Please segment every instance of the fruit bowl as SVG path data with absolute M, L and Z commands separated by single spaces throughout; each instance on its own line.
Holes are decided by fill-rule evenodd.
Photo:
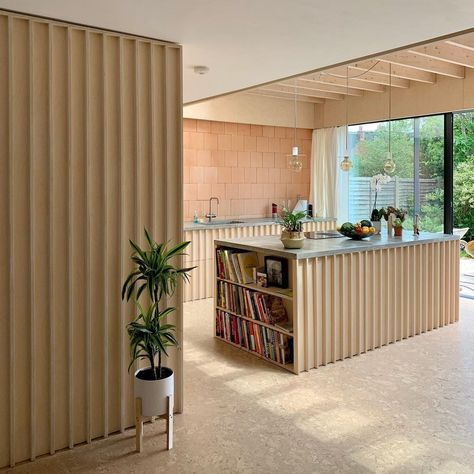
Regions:
M 376 229 L 373 227 L 371 222 L 367 220 L 363 220 L 354 224 L 347 222 L 338 227 L 338 232 L 345 236 L 354 240 L 361 240 L 370 237 L 376 233 Z

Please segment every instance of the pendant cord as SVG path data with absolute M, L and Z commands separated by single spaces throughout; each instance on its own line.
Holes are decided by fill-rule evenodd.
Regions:
M 296 146 L 296 139 L 297 131 L 296 133 L 297 123 L 297 86 L 296 79 L 295 77 L 294 84 L 294 146 Z
M 392 89 L 392 72 L 391 68 L 393 64 L 389 63 L 389 139 L 388 150 L 390 154 L 391 152 L 391 105 L 392 99 L 391 101 Z
M 346 104 L 345 111 L 346 118 L 345 149 L 345 155 L 347 156 L 349 155 L 348 144 L 348 100 L 349 80 L 349 66 L 347 66 L 346 71 L 346 95 L 345 100 Z

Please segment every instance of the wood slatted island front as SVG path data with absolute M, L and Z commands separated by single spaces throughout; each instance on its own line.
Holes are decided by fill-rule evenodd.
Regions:
M 303 250 L 285 250 L 277 236 L 222 240 L 215 240 L 216 264 L 215 337 L 296 373 L 345 359 L 458 321 L 459 315 L 459 239 L 454 235 L 423 233 L 416 237 L 405 232 L 403 237 L 374 236 L 362 241 L 338 238 L 305 241 Z M 226 256 L 243 251 L 254 252 L 258 258 L 258 266 L 262 266 L 266 256 L 280 257 L 288 262 L 288 289 L 262 288 L 253 283 L 245 283 L 222 273 L 222 253 L 226 250 Z M 280 298 L 287 312 L 290 328 L 274 326 L 271 321 L 259 320 L 255 315 L 263 299 L 262 295 Z M 289 343 L 291 347 L 291 361 L 285 352 Z

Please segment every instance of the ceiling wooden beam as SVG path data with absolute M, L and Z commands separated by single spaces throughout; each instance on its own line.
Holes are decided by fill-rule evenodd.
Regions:
M 364 72 L 351 72 L 349 68 L 349 77 L 363 81 L 388 86 L 390 82 L 392 87 L 403 88 L 408 88 L 411 83 L 407 80 L 392 76 L 391 81 L 388 75 L 372 71 Z M 345 78 L 347 74 L 347 67 L 345 66 L 329 69 L 326 73 L 334 74 Z
M 380 61 L 388 62 L 405 66 L 438 74 L 456 78 L 464 78 L 464 68 L 456 64 L 452 64 L 432 58 L 420 55 L 410 51 L 401 51 L 403 52 L 398 52 L 379 57 Z
M 317 91 L 331 92 L 341 94 L 355 96 L 359 96 L 363 95 L 363 90 L 350 87 L 347 89 L 345 85 L 341 85 L 324 83 L 320 83 L 312 81 L 311 82 L 303 80 L 298 78 L 296 81 L 296 87 Z M 295 86 L 295 79 L 291 79 L 291 80 L 279 82 L 279 85 Z
M 301 94 L 306 96 L 320 98 L 336 100 L 342 100 L 344 96 L 342 94 L 313 90 L 305 89 L 299 92 L 297 87 L 297 94 L 301 93 Z M 262 87 L 258 89 L 273 92 L 278 92 L 284 94 L 294 95 L 295 93 L 294 86 L 283 85 L 279 84 L 272 84 L 270 85 Z
M 436 81 L 436 74 L 396 64 L 393 64 L 391 70 L 392 77 L 396 77 L 418 82 L 434 84 Z M 366 60 L 357 62 L 349 65 L 349 70 L 360 71 L 365 71 L 372 67 L 371 71 L 381 74 L 390 75 L 390 64 L 376 60 Z
M 445 41 L 445 43 L 472 51 L 474 51 L 474 34 L 470 33 L 469 34 L 453 37 L 448 40 Z
M 298 79 L 303 81 L 307 81 L 313 83 L 332 84 L 336 84 L 345 87 L 346 85 L 346 79 L 340 77 L 319 73 L 303 76 Z M 349 87 L 351 87 L 365 91 L 376 92 L 384 92 L 385 86 L 378 84 L 368 82 L 357 79 L 349 79 Z
M 289 95 L 276 92 L 267 92 L 260 89 L 254 89 L 247 91 L 243 92 L 244 94 L 256 96 L 262 96 L 271 98 L 275 98 L 285 100 L 289 100 L 293 101 L 295 99 Z M 297 95 L 297 100 L 300 102 L 307 102 L 317 104 L 322 104 L 326 100 L 313 97 L 302 95 Z
M 441 42 L 433 44 L 426 45 L 410 49 L 409 51 L 425 57 L 434 58 L 451 64 L 455 64 L 470 68 L 474 68 L 474 51 Z

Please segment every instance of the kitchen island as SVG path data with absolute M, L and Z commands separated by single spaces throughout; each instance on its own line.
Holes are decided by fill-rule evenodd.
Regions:
M 220 262 L 216 260 L 216 337 L 296 373 L 338 361 L 456 322 L 459 314 L 459 239 L 454 235 L 422 233 L 416 238 L 406 231 L 403 237 L 374 236 L 361 241 L 342 238 L 306 240 L 302 250 L 284 249 L 278 237 L 272 236 L 238 239 L 215 240 L 216 251 L 226 251 L 228 255 L 242 251 L 256 252 L 259 266 L 263 266 L 266 256 L 284 258 L 288 267 L 288 290 L 272 287 L 262 288 L 253 283 L 243 283 L 222 272 Z M 289 321 L 286 327 L 276 326 L 269 320 L 262 321 L 254 314 L 249 314 L 247 303 L 231 311 L 227 297 L 235 303 L 234 291 L 239 296 L 242 291 L 247 298 L 259 301 L 259 293 L 279 299 L 286 309 Z M 259 343 L 259 348 L 254 343 L 254 334 Z M 287 356 L 290 345 L 291 359 Z

